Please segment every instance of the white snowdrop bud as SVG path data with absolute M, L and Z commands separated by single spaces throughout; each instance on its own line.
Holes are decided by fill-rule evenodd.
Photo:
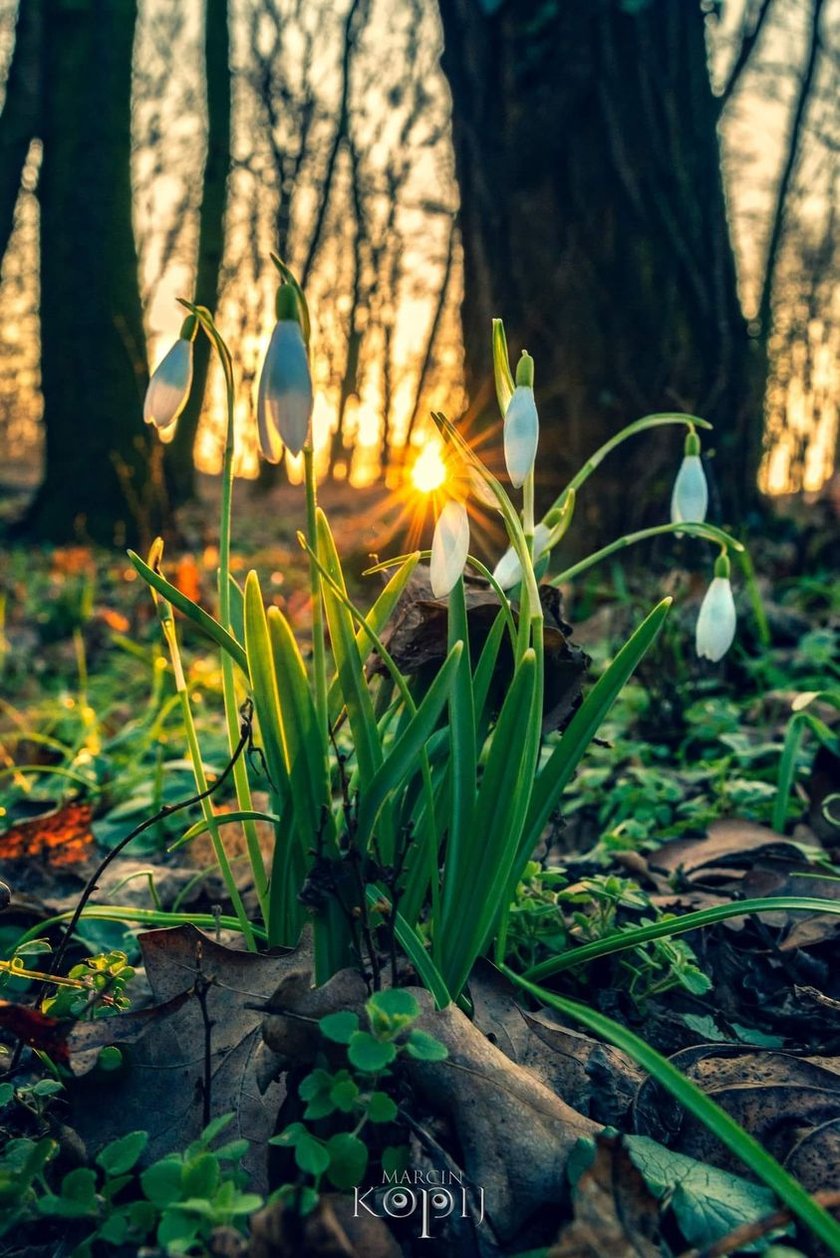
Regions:
M 170 435 L 188 401 L 193 377 L 193 341 L 197 327 L 197 321 L 193 315 L 184 320 L 180 337 L 169 350 L 151 376 L 144 401 L 144 419 L 146 423 L 155 425 L 162 435 Z
M 510 547 L 501 558 L 494 570 L 493 575 L 496 580 L 503 590 L 511 589 L 522 580 L 522 568 L 514 548 Z M 533 556 L 535 564 L 546 551 L 551 534 L 551 530 L 545 523 L 541 522 L 535 526 L 533 538 Z
M 437 521 L 433 539 L 430 567 L 431 590 L 436 598 L 446 597 L 464 571 L 469 549 L 469 522 L 467 510 L 463 503 L 452 498 L 444 504 Z
M 730 567 L 728 556 L 724 553 L 715 562 L 715 573 L 701 605 L 696 628 L 696 648 L 698 656 L 716 663 L 724 656 L 733 642 L 736 628 L 736 610 L 729 577 Z
M 294 456 L 299 454 L 308 436 L 313 404 L 313 394 L 308 355 L 298 315 L 297 298 L 290 285 L 282 285 L 278 291 L 277 304 L 278 321 L 274 328 L 263 365 L 259 383 L 257 413 L 260 452 L 267 461 L 277 464 L 282 456 L 284 444 Z
M 692 522 L 701 523 L 705 520 L 708 504 L 708 487 L 700 453 L 700 440 L 693 428 L 686 436 L 684 456 L 675 481 L 671 501 L 671 523 Z

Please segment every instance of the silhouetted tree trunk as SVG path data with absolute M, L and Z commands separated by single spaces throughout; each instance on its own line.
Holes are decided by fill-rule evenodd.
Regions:
M 30 535 L 64 541 L 80 535 L 107 543 L 142 540 L 159 522 L 148 436 L 141 417 L 147 370 L 132 219 L 130 167 L 130 111 L 133 45 L 136 14 L 136 0 L 44 0 L 45 39 L 42 137 L 45 148 L 38 192 L 40 202 L 42 375 L 46 445 L 46 477 L 23 525 Z
M 207 151 L 204 171 L 194 300 L 214 312 L 218 303 L 223 252 L 228 173 L 230 166 L 231 127 L 230 45 L 227 0 L 205 0 L 205 66 L 207 113 Z M 210 356 L 210 345 L 205 335 L 199 335 L 195 345 L 193 383 L 190 400 L 178 423 L 174 440 L 166 449 L 165 468 L 170 495 L 174 503 L 182 503 L 195 495 L 194 447 L 205 392 Z
M 722 183 L 716 123 L 719 109 L 710 87 L 701 7 L 686 0 L 651 0 L 632 13 L 614 0 L 546 5 L 540 0 L 501 3 L 492 13 L 476 0 L 439 0 L 446 44 L 442 61 L 450 86 L 466 283 L 462 313 L 471 407 L 488 416 L 494 406 L 489 323 L 494 314 L 505 319 L 512 359 L 525 347 L 534 355 L 542 425 L 538 492 L 545 501 L 601 442 L 630 420 L 654 411 L 681 410 L 704 416 L 716 424 L 714 466 L 725 518 L 731 519 L 756 500 L 766 356 L 764 344 L 751 339 L 739 303 Z M 630 443 L 607 461 L 582 493 L 578 509 L 587 522 L 586 544 L 664 513 L 681 443 L 675 432 Z
M 14 226 L 14 215 L 23 169 L 31 141 L 37 135 L 40 111 L 42 34 L 42 0 L 21 0 L 15 30 L 15 44 L 6 87 L 6 95 L 0 120 L 0 261 L 4 257 Z

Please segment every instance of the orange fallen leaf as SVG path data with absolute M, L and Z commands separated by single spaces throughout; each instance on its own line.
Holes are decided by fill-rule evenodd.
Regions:
M 36 859 L 45 861 L 55 868 L 79 864 L 89 855 L 94 839 L 91 830 L 92 806 L 86 802 L 72 801 L 52 813 L 13 826 L 0 837 L 0 857 L 5 861 Z

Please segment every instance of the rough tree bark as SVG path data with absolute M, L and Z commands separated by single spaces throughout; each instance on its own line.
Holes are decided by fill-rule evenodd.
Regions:
M 470 398 L 479 419 L 491 416 L 493 404 L 489 320 L 504 317 L 513 358 L 525 346 L 535 357 L 542 423 L 538 492 L 546 501 L 599 443 L 631 419 L 653 411 L 680 410 L 702 415 L 715 423 L 715 466 L 725 519 L 732 519 L 755 501 L 766 359 L 763 345 L 751 339 L 739 304 L 722 181 L 716 124 L 719 109 L 710 87 L 700 4 L 653 0 L 631 12 L 614 0 L 546 5 L 539 0 L 485 6 L 475 0 L 439 0 L 445 40 L 442 62 L 453 96 L 453 124 L 466 287 L 462 310 Z M 587 545 L 663 512 L 680 447 L 676 433 L 631 443 L 605 463 L 581 496 L 578 511 L 586 520 Z
M 15 44 L 6 87 L 6 96 L 0 120 L 0 261 L 4 257 L 14 226 L 14 215 L 23 169 L 31 141 L 37 135 L 40 112 L 41 72 L 42 0 L 26 0 L 20 4 L 15 29 Z
M 130 170 L 130 105 L 136 0 L 44 0 L 45 24 L 42 135 L 45 153 L 39 182 L 41 257 L 42 382 L 46 441 L 46 476 L 23 525 L 28 535 L 60 541 L 82 536 L 109 544 L 126 540 L 141 541 L 160 521 L 142 405 L 147 369 L 133 230 Z
M 215 312 L 220 292 L 220 281 L 223 257 L 227 187 L 231 153 L 231 118 L 230 43 L 227 0 L 205 0 L 205 67 L 207 114 L 207 150 L 204 170 L 194 300 Z M 171 500 L 176 504 L 186 501 L 195 495 L 194 446 L 205 393 L 210 357 L 209 340 L 201 334 L 195 344 L 193 385 L 189 402 L 179 420 L 174 439 L 166 449 L 165 470 Z

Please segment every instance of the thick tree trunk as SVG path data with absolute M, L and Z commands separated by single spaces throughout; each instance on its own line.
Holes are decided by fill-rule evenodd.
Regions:
M 32 139 L 38 134 L 41 92 L 42 20 L 42 0 L 20 0 L 15 32 L 15 44 L 6 87 L 6 96 L 0 120 L 0 261 L 4 257 L 14 226 L 14 214 L 20 186 L 22 171 Z
M 230 46 L 227 0 L 205 0 L 205 66 L 207 113 L 207 151 L 204 171 L 194 300 L 215 312 L 219 296 L 224 244 L 227 189 L 231 150 L 231 117 Z M 177 504 L 192 498 L 195 492 L 194 446 L 205 393 L 210 357 L 210 345 L 206 336 L 200 335 L 195 344 L 193 385 L 189 402 L 179 420 L 174 440 L 166 449 L 165 468 L 171 499 Z
M 716 123 L 718 109 L 709 84 L 700 4 L 652 0 L 632 14 L 612 0 L 546 6 L 539 0 L 502 3 L 491 15 L 475 0 L 439 0 L 446 44 L 442 62 L 450 84 L 466 283 L 462 312 L 471 404 L 479 419 L 493 412 L 490 317 L 503 316 L 513 359 L 524 346 L 535 356 L 542 427 L 537 491 L 545 503 L 599 444 L 630 420 L 654 411 L 683 410 L 713 421 L 714 468 L 726 518 L 732 519 L 754 501 L 761 439 L 765 355 L 751 339 L 739 304 L 721 175 Z M 663 518 L 681 444 L 678 434 L 659 435 L 631 443 L 607 461 L 582 493 L 577 512 L 586 519 L 587 545 L 643 521 Z
M 42 380 L 46 442 L 46 477 L 23 525 L 29 535 L 60 541 L 82 536 L 107 543 L 142 540 L 160 523 L 147 434 L 141 419 L 147 370 L 132 219 L 130 167 L 130 112 L 132 63 L 136 0 L 44 0 L 45 50 L 42 135 L 45 150 L 40 180 Z

